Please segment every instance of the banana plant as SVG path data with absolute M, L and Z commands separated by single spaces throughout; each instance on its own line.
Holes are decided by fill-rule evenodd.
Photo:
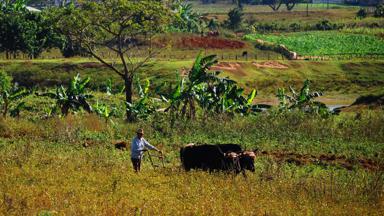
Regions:
M 55 92 L 50 92 L 39 95 L 49 97 L 56 100 L 56 105 L 55 103 L 54 112 L 59 108 L 61 112 L 65 117 L 71 110 L 76 112 L 83 109 L 89 113 L 92 112 L 92 108 L 90 104 L 86 101 L 94 96 L 87 93 L 86 88 L 91 78 L 81 79 L 78 73 L 71 81 L 68 87 L 64 88 L 63 86 L 57 87 Z
M 200 15 L 197 13 L 193 11 L 193 9 L 192 4 L 182 3 L 177 3 L 174 7 L 174 15 L 175 19 L 173 23 L 173 27 L 183 32 L 188 32 L 197 33 L 201 31 L 202 25 L 202 20 L 200 20 Z
M 288 110 L 297 109 L 302 110 L 308 113 L 326 114 L 329 112 L 325 104 L 321 102 L 314 100 L 314 99 L 323 95 L 323 93 L 318 91 L 310 92 L 310 81 L 305 79 L 303 86 L 298 93 L 291 85 L 289 88 L 291 95 L 286 94 L 284 88 L 279 88 L 278 90 L 277 97 L 279 101 L 279 106 L 280 110 Z
M 216 55 L 204 56 L 200 52 L 188 74 L 187 79 L 178 77 L 178 80 L 174 89 L 167 95 L 162 95 L 165 101 L 170 103 L 169 107 L 165 110 L 182 116 L 191 119 L 195 118 L 198 106 L 206 113 L 212 112 L 215 113 L 237 113 L 244 114 L 253 113 L 260 110 L 257 106 L 252 104 L 257 92 L 253 89 L 247 97 L 243 97 L 244 89 L 238 86 L 236 82 L 228 78 L 219 78 L 220 71 L 211 72 L 210 68 L 218 62 Z
M 145 81 L 145 85 L 141 85 L 140 79 L 137 76 L 136 81 L 136 89 L 138 93 L 139 99 L 134 102 L 135 103 L 130 103 L 126 102 L 126 109 L 128 109 L 133 115 L 135 119 L 147 119 L 150 115 L 151 114 L 155 112 L 156 110 L 154 106 L 154 101 L 149 96 L 149 92 L 150 82 L 147 78 Z
M 171 92 L 166 98 L 166 101 L 170 101 L 170 106 L 165 110 L 167 111 L 171 110 L 174 114 L 176 111 L 176 115 L 181 114 L 182 117 L 186 117 L 190 119 L 194 118 L 196 114 L 197 108 L 197 100 L 199 96 L 199 91 L 202 86 L 200 86 L 213 78 L 211 73 L 209 73 L 210 67 L 217 63 L 217 59 L 215 55 L 203 56 L 201 51 L 196 58 L 193 65 L 188 74 L 188 79 L 178 77 L 178 80 L 175 87 Z
M 30 95 L 30 91 L 29 91 L 24 88 L 19 88 L 17 84 L 16 83 L 12 84 L 12 78 L 5 73 L 4 71 L 0 71 L 0 101 L 1 113 L 4 119 L 5 118 L 7 117 L 8 112 L 10 112 L 11 116 L 14 117 L 18 116 L 20 114 L 21 110 L 29 108 L 25 105 L 25 102 L 21 101 L 24 98 L 29 95 Z
M 112 107 L 110 108 L 105 104 L 99 103 L 99 101 L 97 101 L 95 106 L 93 108 L 96 114 L 105 119 L 106 123 L 110 120 L 111 117 L 116 116 L 117 112 L 117 108 L 116 107 Z

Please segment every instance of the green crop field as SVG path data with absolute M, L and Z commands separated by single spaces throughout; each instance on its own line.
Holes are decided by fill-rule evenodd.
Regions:
M 261 34 L 256 34 L 246 35 L 245 38 L 249 40 L 254 40 L 259 39 L 277 44 L 283 44 L 290 50 L 296 52 L 300 55 L 318 56 L 329 55 L 356 54 L 366 55 L 367 54 L 384 54 L 384 40 L 374 36 L 370 35 L 341 33 L 336 31 L 330 31 L 322 32 L 319 31 L 315 32 L 305 32 L 281 34 L 271 34 L 267 35 Z

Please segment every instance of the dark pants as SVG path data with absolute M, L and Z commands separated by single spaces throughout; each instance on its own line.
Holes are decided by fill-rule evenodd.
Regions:
M 135 172 L 139 172 L 140 170 L 141 163 L 141 159 L 131 158 L 132 164 L 135 171 Z

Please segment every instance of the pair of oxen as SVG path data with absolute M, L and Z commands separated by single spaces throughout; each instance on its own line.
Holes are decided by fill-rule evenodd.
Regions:
M 200 145 L 196 145 L 191 143 L 185 146 L 180 149 L 180 157 L 183 168 L 187 171 L 189 171 L 192 169 L 200 169 L 205 170 L 210 172 L 215 171 L 219 171 L 232 172 L 236 174 L 241 173 L 245 174 L 245 170 L 255 171 L 254 162 L 255 157 L 255 153 L 251 151 L 244 151 L 240 145 L 234 144 Z

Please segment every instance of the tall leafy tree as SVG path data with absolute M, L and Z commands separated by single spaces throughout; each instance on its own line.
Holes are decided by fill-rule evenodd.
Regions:
M 267 3 L 270 8 L 274 11 L 278 11 L 283 3 L 283 1 L 281 0 L 266 0 L 265 2 Z
M 242 8 L 238 7 L 229 11 L 228 16 L 228 20 L 227 18 L 226 23 L 227 27 L 233 30 L 235 30 L 239 28 L 240 27 L 243 20 L 243 12 Z
M 105 65 L 113 72 L 117 74 L 124 80 L 126 101 L 129 105 L 133 103 L 133 77 L 140 69 L 144 65 L 159 52 L 154 49 L 151 42 L 154 36 L 158 33 L 163 31 L 168 24 L 170 15 L 168 8 L 160 1 L 154 0 L 137 1 L 131 0 L 103 0 L 98 2 L 90 1 L 85 1 L 80 8 L 76 8 L 72 5 L 61 10 L 56 16 L 60 18 L 57 23 L 57 27 L 61 29 L 66 36 L 70 37 L 72 41 L 78 44 L 88 52 L 92 56 Z M 118 57 L 118 64 L 114 64 L 102 56 L 98 50 L 100 48 L 107 48 Z M 128 120 L 132 120 L 133 116 L 131 110 L 127 108 L 126 115 Z M 140 54 L 139 58 L 134 56 Z
M 49 19 L 42 13 L 29 12 L 25 7 L 25 1 L 21 0 L 15 1 L 4 1 L 0 7 L 0 50 L 6 53 L 7 58 L 15 57 L 18 52 L 26 53 L 31 58 L 37 57 L 45 50 L 57 45 L 57 41 L 60 36 L 56 34 Z

